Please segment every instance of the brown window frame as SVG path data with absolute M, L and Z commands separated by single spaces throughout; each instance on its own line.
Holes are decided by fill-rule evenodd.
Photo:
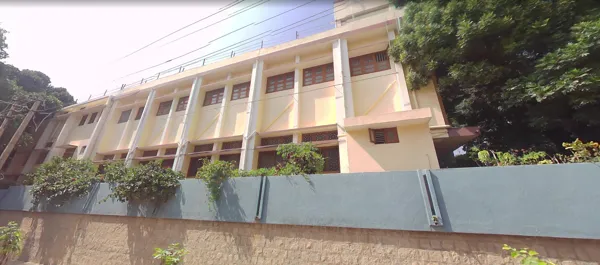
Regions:
M 399 143 L 398 131 L 396 127 L 395 127 L 390 128 L 374 129 L 369 129 L 369 138 L 371 143 L 378 144 L 386 144 Z
M 238 149 L 242 148 L 242 140 L 238 140 L 240 141 L 235 141 L 223 142 L 221 148 L 221 150 L 225 150 Z
M 62 156 L 64 158 L 72 158 L 75 153 L 77 148 L 75 147 L 71 147 L 73 148 L 69 148 L 65 149 L 65 150 Z M 69 154 L 71 155 L 68 155 Z
M 166 148 L 165 151 L 165 155 L 176 155 L 177 151 L 177 147 L 173 148 Z
M 350 59 L 350 66 L 351 76 L 356 76 L 378 72 L 387 70 L 391 69 L 391 64 L 386 50 L 381 51 L 351 58 Z
M 88 124 L 90 124 L 94 123 L 96 118 L 98 114 L 98 112 L 93 112 L 95 113 L 92 113 L 88 122 Z
M 153 157 L 157 156 L 158 152 L 158 150 L 146 150 L 142 152 L 142 157 Z
M 220 88 L 215 90 L 207 91 L 205 94 L 204 103 L 203 101 L 203 106 L 206 106 L 218 104 L 222 103 L 224 96 L 224 88 Z M 214 98 L 215 102 L 212 102 Z
M 139 107 L 134 120 L 140 120 L 144 110 L 144 106 L 140 107 Z
M 127 155 L 127 153 L 122 153 L 119 155 L 119 159 L 126 159 Z
M 187 107 L 189 100 L 189 96 L 183 96 L 185 97 L 180 97 L 178 100 L 177 106 L 176 108 L 176 112 L 183 111 L 185 111 Z
M 237 84 L 233 86 L 232 91 L 231 97 L 231 101 L 241 99 L 250 97 L 249 96 L 250 86 L 250 82 L 246 82 L 246 83 Z M 245 88 L 245 92 L 244 90 Z
M 168 115 L 170 111 L 170 109 L 173 103 L 173 100 L 168 100 L 170 101 L 164 101 L 160 103 L 157 111 L 156 116 L 161 116 Z
M 172 159 L 163 159 L 161 163 L 161 167 L 165 168 L 172 169 L 174 164 L 174 158 L 170 158 Z
M 333 67 L 333 63 L 328 63 L 330 64 L 325 64 L 309 68 L 303 70 L 303 86 L 308 86 L 332 81 L 334 80 Z M 320 78 L 320 80 L 316 79 Z
M 108 160 L 112 160 L 116 157 L 115 156 L 114 154 L 110 154 L 108 155 L 104 155 L 102 158 L 103 161 Z
M 287 135 L 283 136 L 269 137 L 261 138 L 261 146 L 269 146 L 285 144 L 292 143 L 293 141 L 293 135 Z
M 332 146 L 330 147 L 325 147 L 319 148 L 319 153 L 324 157 L 325 161 L 323 172 L 330 173 L 339 173 L 340 171 L 339 146 Z M 333 157 L 336 156 L 338 157 Z
M 208 152 L 213 151 L 214 145 L 214 143 L 209 143 L 211 144 L 205 144 L 195 145 L 193 151 L 194 153 L 201 152 Z
M 291 72 L 284 73 L 279 75 L 271 76 L 267 78 L 266 93 L 272 93 L 287 90 L 293 89 L 295 80 L 295 74 L 293 71 Z
M 258 153 L 258 164 L 257 168 L 269 168 L 277 166 L 278 164 L 282 164 L 282 166 L 285 162 L 285 160 L 279 155 L 278 155 L 276 151 L 263 151 Z
M 238 168 L 240 163 L 241 155 L 242 154 L 238 153 L 236 154 L 224 154 L 219 156 L 219 160 L 222 161 L 233 162 L 235 168 Z
M 118 121 L 117 123 L 120 124 L 120 123 L 124 123 L 128 121 L 131 114 L 131 109 L 123 111 L 122 111 Z
M 78 126 L 82 126 L 86 124 L 85 123 L 87 119 L 88 115 L 87 114 L 83 116 L 82 117 L 80 121 Z
M 188 165 L 188 169 L 186 173 L 186 178 L 194 178 L 197 172 L 203 165 L 202 161 L 201 163 L 200 161 L 205 158 L 209 160 L 210 160 L 211 157 L 209 156 L 203 156 L 199 157 L 191 157 Z
M 303 133 L 302 136 L 302 142 L 317 142 L 321 141 L 338 140 L 338 135 L 337 130 L 333 130 L 335 131 L 328 131 L 309 133 Z

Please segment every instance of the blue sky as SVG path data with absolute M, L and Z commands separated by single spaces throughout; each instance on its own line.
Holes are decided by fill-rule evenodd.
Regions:
M 162 2 L 153 2 L 149 5 L 133 2 L 122 4 L 111 2 L 75 6 L 66 4 L 45 6 L 28 4 L 0 3 L 0 26 L 9 31 L 7 37 L 9 58 L 5 61 L 22 69 L 30 69 L 42 71 L 52 79 L 53 85 L 65 87 L 81 102 L 91 94 L 96 95 L 115 88 L 124 83 L 129 83 L 205 55 L 269 30 L 274 30 L 322 12 L 318 15 L 290 27 L 298 27 L 284 31 L 269 32 L 275 36 L 261 37 L 233 49 L 237 54 L 258 48 L 262 39 L 269 46 L 295 39 L 296 31 L 302 37 L 333 28 L 332 0 L 245 0 L 220 13 L 176 33 L 153 45 L 125 58 L 128 54 L 180 28 L 218 11 L 233 1 L 193 2 L 178 2 L 172 6 Z M 229 56 L 232 50 L 228 49 L 215 55 L 210 61 Z M 261 21 L 298 6 L 302 7 L 257 25 Z M 159 64 L 163 65 L 122 78 L 127 75 Z M 200 29 L 228 17 L 232 17 L 205 29 Z M 256 4 L 256 7 L 234 16 L 235 12 L 240 12 Z M 185 54 L 186 55 L 166 63 L 162 63 Z M 223 38 L 218 37 L 233 31 Z M 298 24 L 314 20 L 303 25 Z

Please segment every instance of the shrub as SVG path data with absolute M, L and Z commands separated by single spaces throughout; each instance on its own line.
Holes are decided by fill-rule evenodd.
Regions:
M 202 163 L 203 165 L 198 171 L 195 178 L 201 179 L 206 185 L 209 192 L 209 201 L 212 202 L 219 200 L 221 192 L 222 183 L 228 179 L 228 178 L 237 176 L 236 172 L 238 171 L 233 163 L 226 161 L 211 161 L 205 158 L 204 158 Z
M 189 252 L 182 247 L 181 247 L 179 243 L 174 243 L 169 245 L 169 246 L 166 250 L 159 248 L 155 248 L 155 251 L 152 257 L 161 261 L 161 265 L 176 265 L 180 264 L 183 260 L 183 256 L 184 256 Z
M 239 170 L 236 174 L 236 176 L 241 177 L 248 177 L 267 176 L 273 176 L 278 175 L 278 173 L 275 166 L 270 168 L 262 168 L 251 170 L 246 171 L 242 170 Z
M 543 260 L 538 257 L 539 253 L 533 250 L 527 248 L 517 249 L 510 246 L 504 243 L 502 249 L 510 253 L 511 258 L 518 260 L 520 259 L 520 264 L 537 265 L 556 265 L 549 261 Z
M 60 206 L 70 199 L 82 196 L 89 192 L 91 185 L 99 181 L 97 174 L 97 168 L 90 160 L 77 160 L 70 158 L 65 159 L 59 157 L 55 157 L 50 161 L 40 166 L 30 176 L 33 180 L 33 186 L 31 191 L 33 195 L 36 204 L 44 200 L 56 206 Z
M 22 248 L 22 234 L 17 223 L 13 221 L 10 221 L 7 226 L 0 227 L 0 264 L 6 264 L 10 260 L 16 257 L 21 254 Z
M 277 147 L 277 154 L 281 156 L 286 161 L 284 165 L 279 167 L 280 175 L 300 175 L 321 173 L 323 171 L 325 160 L 318 150 L 312 143 L 308 143 L 295 144 L 292 143 L 288 144 L 282 144 Z
M 591 141 L 587 143 L 583 143 L 581 140 L 577 139 L 571 143 L 564 143 L 562 144 L 565 149 L 570 151 L 572 155 L 567 160 L 572 163 L 593 162 L 600 162 L 600 150 L 599 143 Z
M 184 178 L 182 174 L 161 166 L 162 161 L 158 160 L 144 165 L 140 165 L 128 168 L 121 162 L 114 162 L 106 165 L 104 171 L 104 177 L 105 181 L 109 182 L 112 193 L 105 199 L 112 198 L 116 199 L 121 202 L 131 201 L 160 203 L 165 202 L 175 194 L 177 189 L 180 185 L 179 180 Z

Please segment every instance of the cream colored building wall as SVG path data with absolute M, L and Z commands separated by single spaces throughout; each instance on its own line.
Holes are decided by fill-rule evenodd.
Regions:
M 299 109 L 300 113 L 299 128 L 334 124 L 336 123 L 335 92 L 334 81 L 301 87 L 299 96 L 301 104 Z
M 416 95 L 416 105 L 420 108 L 431 108 L 433 117 L 430 121 L 430 126 L 440 126 L 447 125 L 444 119 L 444 113 L 433 81 L 431 81 L 425 86 L 420 88 L 414 92 Z M 415 99 L 412 99 L 413 107 L 415 104 Z
M 166 128 L 166 133 L 164 141 L 162 144 L 178 143 L 183 129 L 183 117 L 185 113 L 185 111 L 179 111 L 172 114 L 169 124 Z M 175 105 L 178 100 L 178 99 L 174 101 Z
M 242 135 L 246 126 L 247 115 L 248 115 L 246 111 L 247 107 L 248 98 L 231 101 L 229 104 L 224 115 L 221 137 L 226 137 L 233 136 Z
M 89 119 L 91 114 L 88 114 L 88 117 L 84 125 L 79 126 L 79 122 L 81 117 L 78 118 L 74 128 L 70 132 L 66 140 L 65 145 L 70 143 L 74 145 L 86 145 L 87 141 L 90 137 L 93 131 L 100 114 L 99 112 L 97 116 L 95 122 L 91 124 L 88 124 Z
M 197 119 L 198 124 L 196 128 L 196 132 L 194 140 L 209 139 L 214 138 L 216 127 L 218 117 L 220 108 L 220 104 L 215 104 L 213 105 L 205 106 L 201 107 L 198 115 L 196 116 L 198 120 Z M 197 103 L 202 105 L 202 102 Z
M 350 20 L 353 18 L 357 19 L 366 16 L 372 16 L 382 12 L 383 11 L 378 12 L 374 10 L 383 9 L 384 11 L 388 11 L 389 1 L 387 0 L 342 0 L 334 3 L 334 16 L 335 20 Z M 367 12 L 370 14 L 363 14 L 370 10 L 375 11 L 376 12 Z
M 368 130 L 362 130 L 352 131 L 348 133 L 348 152 L 349 156 L 350 172 L 373 172 L 424 169 L 438 169 L 439 165 L 434 147 L 433 141 L 426 124 L 405 126 L 397 128 L 398 132 L 399 143 L 385 144 L 375 144 L 370 142 L 369 134 Z
M 24 248 L 16 264 L 27 264 L 118 265 L 134 265 L 157 264 L 152 255 L 155 247 L 165 248 L 172 243 L 181 243 L 190 253 L 183 258 L 186 265 L 201 264 L 283 264 L 287 265 L 336 264 L 350 265 L 411 264 L 487 265 L 516 264 L 501 249 L 504 242 L 514 247 L 528 247 L 536 250 L 544 257 L 563 265 L 596 265 L 600 262 L 599 241 L 571 239 L 429 232 L 422 232 L 306 226 L 251 224 L 108 216 L 2 211 L 0 215 L 0 225 L 5 225 L 9 220 L 18 222 L 23 232 Z
M 399 99 L 399 93 L 394 70 L 387 70 L 374 73 L 352 77 L 352 85 L 355 116 L 374 115 L 394 112 L 402 110 L 401 102 Z
M 107 152 L 120 149 L 119 142 L 122 136 L 125 132 L 126 123 L 121 123 L 117 124 L 117 119 L 108 119 L 106 126 L 107 127 L 103 134 L 100 138 L 100 143 L 98 146 L 98 152 Z M 120 112 L 118 114 L 120 117 Z
M 285 130 L 293 128 L 293 119 L 292 104 L 296 104 L 293 98 L 293 90 L 287 90 L 271 93 L 267 93 L 263 95 L 263 100 L 262 104 L 263 108 L 262 115 L 262 126 L 260 132 Z

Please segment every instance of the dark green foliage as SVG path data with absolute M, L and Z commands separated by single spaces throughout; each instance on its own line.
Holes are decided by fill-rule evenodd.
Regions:
M 407 82 L 412 89 L 418 89 L 437 77 L 438 88 L 450 119 L 454 126 L 480 126 L 483 132 L 475 144 L 483 148 L 501 150 L 534 148 L 551 152 L 561 151 L 560 144 L 575 138 L 587 140 L 598 140 L 600 133 L 600 50 L 600 2 L 588 0 L 440 0 L 418 1 L 408 1 L 399 36 L 389 50 L 390 55 L 406 67 Z
M 184 178 L 182 174 L 161 166 L 162 160 L 154 161 L 147 164 L 126 168 L 123 162 L 116 162 L 105 165 L 104 181 L 109 182 L 112 192 L 107 198 L 114 198 L 121 202 L 126 202 L 130 201 L 137 202 L 151 202 L 157 204 L 165 202 L 175 195 L 177 189 L 180 185 L 179 180 Z
M 218 160 L 212 162 L 208 159 L 204 158 L 202 164 L 204 165 L 197 171 L 196 177 L 202 180 L 206 185 L 209 192 L 209 201 L 212 202 L 218 201 L 220 197 L 222 184 L 225 181 L 230 177 L 236 176 L 237 170 L 232 162 Z
M 300 175 L 321 173 L 323 171 L 325 160 L 314 145 L 310 143 L 292 144 L 285 144 L 277 146 L 277 154 L 281 156 L 286 161 L 285 165 L 281 165 L 277 167 L 280 175 Z
M 70 200 L 87 194 L 93 184 L 100 181 L 97 175 L 97 168 L 90 160 L 77 160 L 70 158 L 65 159 L 60 157 L 53 157 L 50 162 L 42 164 L 30 176 L 33 180 L 33 186 L 31 191 L 36 204 L 45 201 L 56 206 L 60 206 Z
M 0 227 L 0 264 L 6 264 L 10 261 L 18 257 L 22 251 L 23 245 L 22 231 L 21 231 L 19 226 L 15 221 L 10 221 L 7 226 Z

